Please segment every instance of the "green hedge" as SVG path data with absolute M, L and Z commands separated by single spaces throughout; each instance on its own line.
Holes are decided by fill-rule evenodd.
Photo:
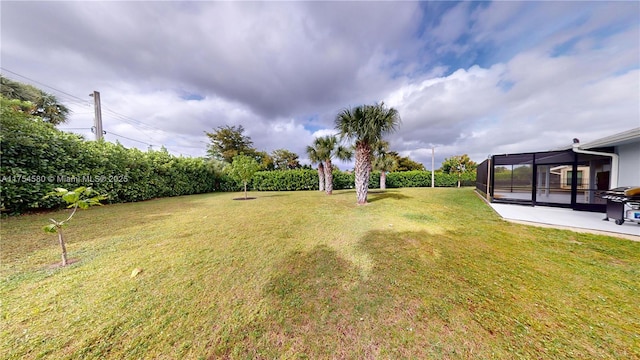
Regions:
M 317 170 L 303 169 L 295 169 L 293 170 L 265 171 L 257 172 L 253 177 L 250 186 L 252 189 L 262 191 L 285 191 L 308 190 L 318 190 L 318 174 Z
M 154 198 L 210 192 L 220 190 L 234 190 L 239 187 L 234 181 L 216 174 L 212 164 L 201 158 L 188 158 L 172 156 L 164 149 L 157 151 L 142 151 L 134 148 L 128 149 L 121 145 L 102 141 L 85 141 L 77 135 L 59 131 L 51 125 L 8 106 L 0 108 L 0 181 L 0 208 L 3 213 L 18 214 L 29 210 L 54 208 L 60 205 L 60 200 L 55 198 L 43 199 L 45 195 L 56 187 L 73 188 L 81 186 L 91 186 L 101 194 L 107 194 L 109 203 L 140 201 Z M 7 104 L 3 98 L 3 105 Z
M 305 169 L 295 169 L 293 170 L 287 170 L 265 171 L 257 172 L 249 185 L 250 189 L 261 191 L 285 191 L 308 190 L 318 190 L 318 174 L 317 170 Z M 333 172 L 333 190 L 349 189 L 353 188 L 355 183 L 355 175 L 352 173 L 335 170 Z M 379 172 L 373 172 L 370 177 L 369 188 L 379 188 Z
M 431 171 L 408 171 L 406 172 L 392 172 L 387 174 L 386 184 L 388 188 L 417 187 L 431 187 Z M 456 174 L 447 174 L 439 172 L 435 172 L 434 177 L 435 187 L 457 187 L 458 177 Z M 461 179 L 461 186 L 475 186 L 476 177 L 475 172 L 463 173 Z

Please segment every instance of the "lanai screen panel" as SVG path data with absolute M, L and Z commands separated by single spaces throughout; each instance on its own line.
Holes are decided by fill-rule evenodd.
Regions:
M 536 203 L 571 205 L 572 178 L 573 166 L 575 158 L 575 154 L 570 150 L 560 151 L 535 153 L 536 173 Z
M 601 198 L 600 193 L 607 190 L 611 187 L 610 183 L 611 171 L 611 158 L 607 156 L 594 155 L 588 154 L 577 154 L 577 189 L 576 202 L 583 204 L 594 204 L 605 205 L 607 201 Z
M 533 167 L 534 153 L 526 153 L 524 154 L 517 154 L 497 155 L 493 157 L 493 166 L 494 184 L 493 199 L 499 201 L 532 202 L 533 172 Z
M 476 189 L 479 191 L 484 192 L 482 193 L 487 194 L 488 189 L 487 185 L 488 165 L 488 160 L 485 160 L 477 166 L 476 171 Z

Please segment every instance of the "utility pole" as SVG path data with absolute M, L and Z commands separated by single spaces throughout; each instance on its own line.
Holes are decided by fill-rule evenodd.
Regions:
M 102 119 L 101 110 L 100 94 L 97 90 L 88 96 L 94 97 L 95 112 L 94 123 L 94 129 L 96 140 L 102 139 L 103 135 Z
M 436 147 L 432 146 L 432 162 L 431 181 L 431 187 L 434 188 L 435 186 L 434 180 L 435 178 L 434 174 L 435 170 L 434 168 L 435 166 L 435 148 Z

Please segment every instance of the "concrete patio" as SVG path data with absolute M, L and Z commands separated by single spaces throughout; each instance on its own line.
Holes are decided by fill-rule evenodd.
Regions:
M 488 204 L 503 218 L 508 221 L 516 222 L 531 225 L 567 229 L 578 232 L 587 232 L 619 237 L 636 241 L 640 241 L 640 224 L 628 221 L 621 225 L 616 225 L 613 220 L 603 221 L 606 214 L 571 210 L 572 209 L 541 206 L 530 206 L 513 204 L 495 203 Z

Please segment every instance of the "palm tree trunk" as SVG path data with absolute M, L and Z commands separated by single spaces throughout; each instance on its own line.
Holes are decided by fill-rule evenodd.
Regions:
M 319 187 L 319 191 L 324 191 L 325 189 L 325 181 L 324 166 L 322 162 L 321 161 L 318 165 L 318 169 Z
M 355 161 L 355 185 L 357 197 L 357 203 L 362 205 L 367 203 L 368 187 L 369 180 L 371 169 L 371 149 L 365 144 L 358 143 L 356 146 Z
M 331 195 L 332 193 L 333 188 L 333 184 L 332 167 L 331 160 L 325 160 L 324 172 L 325 174 L 325 191 L 327 195 Z
M 385 190 L 386 188 L 386 173 L 385 171 L 381 171 L 380 176 L 380 189 Z
M 62 259 L 62 266 L 66 266 L 68 263 L 66 246 L 65 246 L 63 233 L 61 228 L 58 228 L 57 231 L 58 233 L 59 243 L 61 247 L 62 253 L 61 257 Z

